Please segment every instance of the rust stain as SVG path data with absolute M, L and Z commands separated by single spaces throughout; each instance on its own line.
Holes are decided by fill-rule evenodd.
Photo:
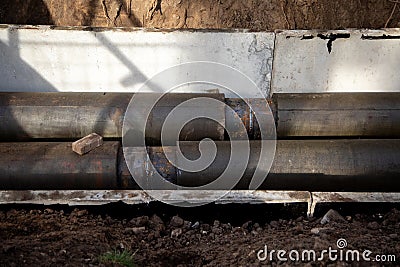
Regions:
M 330 194 L 329 195 L 329 200 L 333 202 L 357 202 L 356 200 L 351 198 L 345 197 L 337 193 L 332 193 Z
M 291 191 L 293 192 L 288 192 L 289 197 L 295 199 L 303 199 L 310 198 L 310 194 L 307 193 L 307 194 L 303 192 L 295 191 Z
M 31 191 L 10 191 L 10 194 L 7 200 L 10 201 L 27 201 L 32 200 L 35 198 Z

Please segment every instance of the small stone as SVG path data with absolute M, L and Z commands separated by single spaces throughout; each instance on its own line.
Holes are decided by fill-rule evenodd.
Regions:
M 180 228 L 178 228 L 171 231 L 171 238 L 175 238 L 179 237 L 182 233 L 182 229 Z
M 158 224 L 164 224 L 163 220 L 155 214 L 152 216 L 151 215 L 150 221 L 151 223 Z
M 191 225 L 191 222 L 189 221 L 184 221 L 183 228 L 188 229 L 190 229 Z
M 347 216 L 345 217 L 346 221 L 352 222 L 350 221 L 352 221 L 352 217 L 351 216 Z
M 134 227 L 130 228 L 125 228 L 123 232 L 126 234 L 130 234 L 132 233 L 136 235 L 144 232 L 147 229 L 144 227 Z
M 280 227 L 279 226 L 279 223 L 276 221 L 271 221 L 270 223 L 271 227 L 276 228 Z
M 146 232 L 146 227 L 142 226 L 140 227 L 134 227 L 132 228 L 132 232 L 136 235 L 144 232 L 145 230 Z
M 320 230 L 320 228 L 312 228 L 311 231 L 312 234 L 319 234 Z
M 218 235 L 223 233 L 223 230 L 221 228 L 217 227 L 213 227 L 212 230 L 213 233 Z
M 196 222 L 191 225 L 192 230 L 193 229 L 195 229 L 199 228 L 200 224 L 197 220 Z
M 385 221 L 387 221 L 387 224 L 394 224 L 400 221 L 400 212 L 396 209 L 392 209 L 391 211 L 384 216 Z
M 394 233 L 395 234 L 391 234 L 388 236 L 392 239 L 397 239 L 398 235 Z
M 200 226 L 201 230 L 209 232 L 210 230 L 211 232 L 211 226 L 208 224 L 203 224 Z
M 346 220 L 336 211 L 332 209 L 330 209 L 322 218 L 320 223 L 322 224 L 326 224 L 330 222 L 346 222 Z
M 232 228 L 232 227 L 230 223 L 226 223 L 228 224 L 222 224 L 221 227 L 226 230 L 231 230 Z
M 76 214 L 77 217 L 81 217 L 88 214 L 88 211 L 86 210 L 79 210 Z
M 367 228 L 372 230 L 376 230 L 380 228 L 380 226 L 378 222 L 374 221 L 375 222 L 371 222 L 367 224 Z
M 131 223 L 133 225 L 138 227 L 139 226 L 145 226 L 147 225 L 149 221 L 149 217 L 147 216 L 139 216 L 141 217 L 134 218 L 129 221 L 129 223 Z
M 303 233 L 303 227 L 299 226 L 297 226 L 293 228 L 294 235 L 295 234 L 299 234 Z
M 234 227 L 232 230 L 233 234 L 234 233 L 242 232 L 243 231 L 241 227 Z
M 170 222 L 170 226 L 175 227 L 180 227 L 184 224 L 184 220 L 178 216 L 173 216 Z
M 249 221 L 245 222 L 242 226 L 242 228 L 250 231 L 252 226 L 252 221 Z
M 50 208 L 46 208 L 44 211 L 45 213 L 52 214 L 54 211 L 51 209 Z
M 322 227 L 324 228 L 315 227 L 317 228 L 312 228 L 310 232 L 313 234 L 324 234 L 332 232 L 333 230 L 332 228 Z
M 150 218 L 149 225 L 150 227 L 155 230 L 161 232 L 159 231 L 164 231 L 165 228 L 164 223 L 160 217 L 156 215 L 154 215 Z

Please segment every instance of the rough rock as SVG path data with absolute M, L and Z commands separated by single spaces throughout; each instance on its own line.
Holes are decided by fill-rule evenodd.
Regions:
M 346 222 L 346 221 L 336 210 L 330 209 L 323 217 L 320 222 L 322 224 L 326 224 L 330 222 Z

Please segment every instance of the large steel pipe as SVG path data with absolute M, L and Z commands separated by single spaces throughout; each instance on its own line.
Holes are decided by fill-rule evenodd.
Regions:
M 0 140 L 6 141 L 25 140 L 40 138 L 49 138 L 72 139 L 80 138 L 90 133 L 95 132 L 107 138 L 121 137 L 125 112 L 133 94 L 126 93 L 0 93 Z M 151 94 L 151 96 L 157 95 L 161 97 L 152 110 L 146 124 L 146 139 L 149 145 L 159 145 L 161 128 L 166 117 L 177 105 L 195 97 L 209 97 L 221 101 L 221 108 L 214 111 L 223 121 L 225 117 L 224 98 L 224 94 L 195 94 L 175 93 L 173 94 Z M 198 119 L 190 122 L 183 128 L 181 135 L 183 140 L 200 140 L 205 137 L 209 137 L 215 140 L 222 140 L 224 136 L 223 125 L 206 119 Z M 135 95 L 144 99 L 148 94 L 144 93 Z M 190 107 L 190 112 L 194 112 L 194 108 Z M 138 116 L 143 116 L 143 114 L 132 114 Z M 189 109 L 187 106 L 183 108 Z M 199 109 L 204 107 L 196 107 Z
M 275 157 L 270 171 L 261 189 L 282 190 L 337 191 L 400 191 L 400 140 L 281 140 L 277 141 Z M 226 142 L 216 142 L 218 149 L 218 153 L 214 162 L 206 170 L 196 173 L 178 171 L 177 181 L 179 185 L 198 186 L 211 182 L 224 171 L 230 156 L 230 144 Z M 241 189 L 247 188 L 258 162 L 260 147 L 258 141 L 250 142 L 251 152 L 247 167 L 241 180 L 236 188 Z M 191 142 L 181 146 L 182 152 L 189 158 L 194 159 L 199 156 L 198 143 Z
M 277 135 L 280 137 L 330 136 L 373 137 L 400 137 L 400 93 L 364 93 L 326 93 L 312 94 L 308 93 L 290 94 L 273 94 L 273 100 L 276 110 Z
M 79 138 L 95 131 L 105 137 L 121 137 L 123 121 L 127 106 L 133 94 L 119 93 L 0 93 L 0 140 L 6 141 L 25 140 L 37 138 L 53 138 L 70 139 Z M 334 136 L 357 137 L 387 137 L 396 138 L 400 136 L 400 93 L 325 93 L 323 94 L 274 94 L 269 102 L 275 120 L 278 138 L 297 137 L 329 137 Z M 223 94 L 165 94 L 154 107 L 147 121 L 146 134 L 147 144 L 153 146 L 160 145 L 160 132 L 165 119 L 175 106 L 194 97 L 202 96 L 214 98 L 227 104 L 227 108 L 223 109 L 223 103 L 214 113 L 232 129 L 239 128 L 234 121 L 231 113 L 227 111 L 229 105 L 241 120 L 247 132 L 247 136 L 239 131 L 231 136 L 231 139 L 260 139 L 260 127 L 255 115 L 257 113 L 272 122 L 271 112 L 265 113 L 267 102 L 263 99 L 247 99 L 253 105 L 251 109 L 243 99 L 228 98 L 224 99 Z M 219 124 L 206 119 L 197 119 L 188 123 L 181 133 L 181 140 L 193 141 L 208 137 L 218 141 L 223 139 L 223 127 Z M 195 113 L 196 108 L 201 112 L 202 107 L 189 107 L 188 112 Z
M 81 156 L 72 151 L 71 147 L 71 143 L 59 142 L 0 143 L 0 190 L 11 189 L 41 189 L 45 190 L 50 189 L 115 189 L 120 187 L 117 176 L 117 157 L 120 146 L 119 142 L 110 141 L 82 156 Z
M 391 140 L 279 140 L 271 169 L 265 181 L 261 186 L 262 189 L 279 190 L 340 191 L 400 191 L 400 139 Z M 71 151 L 70 143 L 0 143 L 0 189 L 116 189 L 137 189 L 138 187 L 132 178 L 120 148 L 119 142 L 105 142 L 104 145 L 82 156 L 78 155 Z M 128 158 L 128 164 L 132 164 L 135 177 L 142 179 L 151 179 L 153 174 L 149 166 L 153 163 L 157 172 L 168 181 L 185 186 L 198 186 L 211 182 L 221 174 L 225 169 L 230 157 L 230 142 L 217 142 L 217 156 L 210 166 L 199 172 L 189 172 L 178 169 L 168 161 L 163 152 L 168 151 L 174 157 L 178 147 L 150 147 L 145 150 L 133 147 L 131 151 L 136 151 L 133 158 Z M 259 141 L 250 141 L 250 157 L 244 174 L 235 189 L 247 189 L 259 159 Z M 180 147 L 183 154 L 188 158 L 193 160 L 199 157 L 198 142 L 183 142 Z
M 355 140 L 278 140 L 272 166 L 266 179 L 260 188 L 274 190 L 339 191 L 400 191 L 400 143 L 400 139 L 376 140 L 359 139 Z M 229 161 L 231 151 L 229 142 L 215 142 L 218 152 L 212 164 L 204 170 L 197 172 L 183 171 L 176 167 L 162 156 L 160 147 L 144 150 L 140 148 L 130 148 L 131 159 L 135 177 L 148 181 L 153 178 L 153 173 L 149 171 L 149 165 L 153 164 L 158 172 L 168 180 L 173 181 L 169 177 L 176 177 L 176 184 L 191 187 L 204 185 L 213 181 L 223 173 Z M 243 175 L 235 189 L 247 189 L 258 163 L 260 150 L 260 143 L 256 141 L 250 141 L 250 156 Z M 200 157 L 198 142 L 183 142 L 179 145 L 183 155 L 190 160 L 195 160 Z M 177 147 L 163 147 L 171 153 L 176 153 Z M 127 171 L 126 162 L 122 161 L 123 167 Z M 130 175 L 128 170 L 125 179 Z M 176 170 L 176 175 L 170 175 Z

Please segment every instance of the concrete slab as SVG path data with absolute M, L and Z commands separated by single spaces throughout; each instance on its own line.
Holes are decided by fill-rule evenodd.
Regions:
M 349 203 L 353 202 L 376 203 L 380 202 L 385 203 L 400 203 L 400 194 L 396 192 L 319 192 L 297 191 L 272 191 L 258 190 L 254 191 L 238 190 L 232 190 L 213 203 L 218 204 L 228 204 L 235 203 L 242 204 L 246 203 L 253 204 L 301 203 L 307 203 L 307 215 L 312 218 L 317 204 L 326 203 Z M 101 205 L 121 201 L 127 204 L 143 204 L 157 201 L 144 191 L 140 190 L 62 190 L 46 191 L 24 190 L 14 191 L 0 191 L 0 204 L 36 204 L 45 205 L 66 204 L 71 206 L 82 205 Z M 161 190 L 158 194 L 171 203 L 177 204 L 186 202 L 195 203 L 201 203 L 212 201 L 216 196 L 220 196 L 220 191 L 196 191 L 174 190 Z
M 21 191 L 0 191 L 0 204 L 16 203 L 21 204 L 25 203 L 50 205 L 57 204 L 80 205 L 99 205 L 121 201 L 128 204 L 136 204 L 147 203 L 155 201 L 149 194 L 141 190 L 55 190 L 51 191 L 31 190 Z M 311 196 L 309 192 L 303 191 L 265 191 L 259 190 L 255 191 L 237 190 L 232 190 L 222 197 L 215 201 L 216 204 L 243 203 L 261 204 L 266 203 L 307 203 L 311 201 Z M 183 202 L 196 203 L 203 203 L 212 201 L 218 197 L 215 196 L 221 196 L 221 192 L 225 193 L 225 191 L 211 190 L 206 191 L 180 190 L 161 190 L 156 191 L 158 195 L 169 202 L 178 204 Z
M 322 32 L 318 31 L 289 31 L 277 32 L 276 37 L 273 68 L 272 87 L 271 93 L 309 93 L 332 92 L 400 92 L 400 29 L 389 29 L 385 30 L 350 30 Z
M 259 32 L 255 33 L 243 31 L 151 31 L 132 29 L 94 29 L 90 30 L 83 28 L 57 28 L 46 26 L 35 27 L 31 26 L 20 27 L 3 25 L 0 29 L 0 53 L 2 60 L 0 67 L 0 91 L 25 92 L 39 91 L 44 92 L 54 91 L 83 92 L 135 92 L 148 79 L 159 72 L 172 66 L 183 63 L 195 61 L 212 61 L 228 65 L 241 71 L 250 77 L 260 88 L 264 94 L 268 94 L 270 84 L 274 38 L 274 33 Z M 193 88 L 180 88 L 179 92 L 196 92 L 212 89 L 216 87 L 211 85 L 209 87 Z M 155 85 L 152 91 L 163 92 L 171 88 L 164 88 L 160 85 Z M 261 97 L 264 95 L 249 95 L 247 90 L 243 87 L 243 97 Z M 235 95 L 227 93 L 227 97 L 235 97 Z

